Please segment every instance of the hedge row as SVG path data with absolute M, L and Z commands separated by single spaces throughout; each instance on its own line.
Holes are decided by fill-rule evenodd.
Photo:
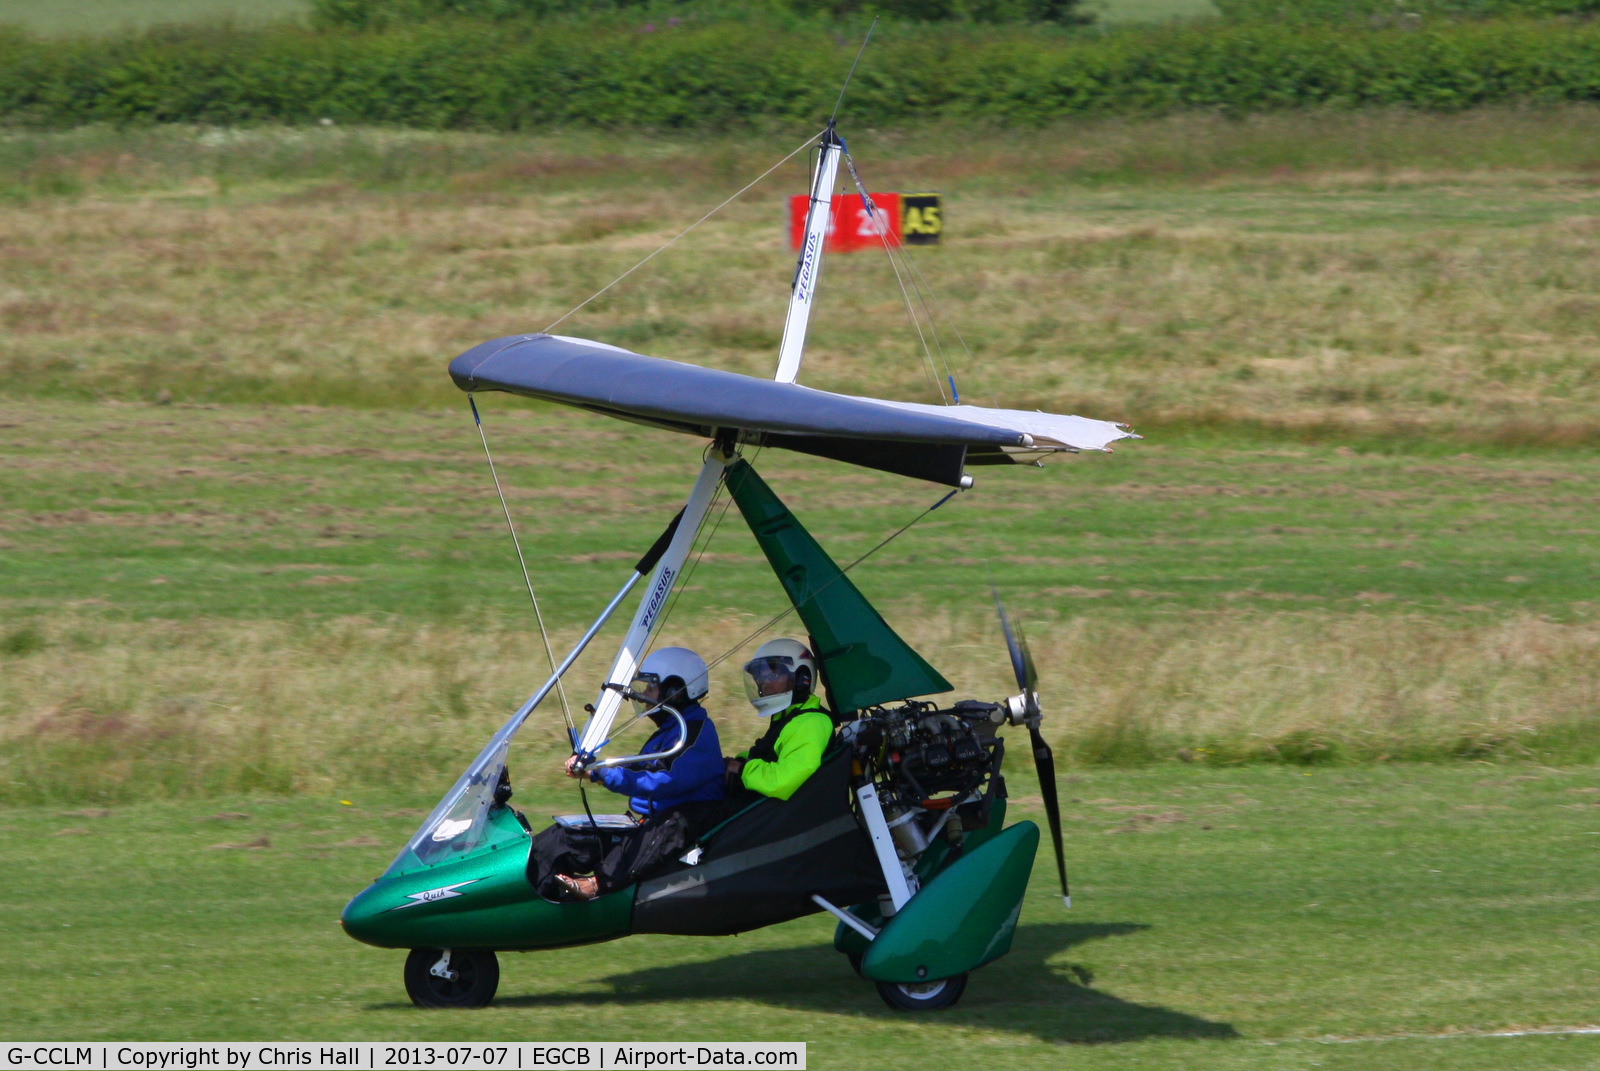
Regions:
M 314 24 L 375 29 L 445 18 L 469 17 L 493 21 L 534 20 L 568 16 L 581 18 L 634 11 L 658 21 L 738 15 L 759 18 L 790 16 L 852 20 L 863 29 L 871 17 L 912 21 L 968 21 L 981 23 L 1042 22 L 1077 25 L 1093 21 L 1093 11 L 1083 11 L 1083 0 L 309 0 Z M 1581 0 L 1455 0 L 1455 2 L 1548 3 Z
M 735 124 L 763 118 L 815 122 L 828 114 L 856 45 L 824 34 L 728 24 L 658 31 L 440 24 L 382 33 L 314 32 L 287 27 L 60 40 L 0 35 L 0 122 L 55 127 L 95 122 L 306 123 L 324 120 L 434 128 L 529 129 L 549 126 L 680 127 Z M 1448 110 L 1507 100 L 1600 100 L 1600 25 L 1516 22 L 1453 24 L 1420 30 L 1213 25 L 1097 35 L 935 28 L 889 36 L 876 43 L 851 87 L 848 110 L 855 124 L 944 116 L 1029 124 L 1075 115 L 1202 108 L 1247 111 L 1305 107 L 1409 106 Z

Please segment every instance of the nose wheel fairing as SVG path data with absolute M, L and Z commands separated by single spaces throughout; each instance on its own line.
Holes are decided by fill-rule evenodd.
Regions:
M 873 981 L 913 985 L 964 974 L 1008 953 L 1040 839 L 1038 827 L 1027 821 L 1003 828 L 1006 800 L 995 799 L 988 826 L 969 832 L 953 861 L 942 842 L 929 850 L 917 869 L 922 887 L 898 914 L 886 920 L 878 900 L 865 901 L 847 910 L 878 934 L 870 942 L 860 931 L 842 922 L 835 928 L 834 948 L 847 956 L 857 973 Z
M 964 974 L 1009 952 L 1040 838 L 1038 826 L 1026 821 L 1009 827 L 972 852 L 964 854 L 921 889 L 863 950 L 860 974 L 874 981 L 914 985 Z

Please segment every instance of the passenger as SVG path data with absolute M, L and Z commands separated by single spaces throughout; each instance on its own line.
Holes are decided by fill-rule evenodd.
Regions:
M 629 798 L 629 809 L 640 818 L 637 828 L 621 830 L 552 826 L 533 838 L 528 865 L 528 879 L 548 901 L 587 900 L 633 883 L 640 875 L 679 855 L 718 820 L 724 795 L 724 768 L 717 731 L 700 703 L 708 689 L 708 669 L 703 659 L 685 647 L 660 648 L 645 659 L 631 686 L 633 691 L 648 698 L 649 704 L 633 701 L 642 711 L 661 701 L 680 711 L 688 730 L 688 747 L 675 757 L 645 763 L 587 771 L 588 779 Z M 648 715 L 659 727 L 640 750 L 640 754 L 664 753 L 678 744 L 678 721 L 664 710 Z M 581 777 L 576 754 L 564 763 L 568 777 Z
M 775 639 L 761 646 L 743 668 L 746 693 L 758 716 L 773 718 L 766 732 L 744 753 L 726 762 L 730 787 L 787 801 L 819 767 L 833 733 L 833 721 L 813 691 L 816 674 L 815 658 L 804 644 L 794 639 Z

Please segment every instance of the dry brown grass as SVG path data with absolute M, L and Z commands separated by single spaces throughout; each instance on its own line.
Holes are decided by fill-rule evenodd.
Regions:
M 867 135 L 852 145 L 875 188 L 938 188 L 948 197 L 949 244 L 918 256 L 976 355 L 950 358 L 966 398 L 1157 423 L 1187 421 L 1580 444 L 1600 435 L 1600 228 L 1591 161 L 1596 112 L 1339 118 L 1298 133 L 1288 119 L 1087 124 L 1012 143 L 984 135 L 928 152 L 899 135 Z M 719 144 L 697 158 L 679 143 L 269 132 L 177 134 L 62 136 L 32 169 L 37 188 L 0 207 L 0 389 L 10 393 L 379 406 L 461 400 L 442 374 L 448 356 L 490 336 L 542 327 L 670 236 L 771 158 L 771 143 Z M 408 593 L 403 617 L 327 617 L 380 604 L 331 550 L 400 525 L 388 507 L 357 516 L 332 487 L 338 465 L 294 469 L 306 497 L 201 500 L 181 487 L 273 479 L 279 460 L 332 459 L 356 447 L 317 439 L 311 424 L 351 429 L 308 411 L 282 432 L 218 425 L 219 446 L 99 438 L 99 414 L 27 404 L 9 424 L 80 440 L 74 451 L 12 460 L 28 473 L 59 467 L 70 481 L 23 480 L 31 505 L 11 508 L 0 547 L 25 546 L 29 582 L 60 604 L 0 635 L 0 793 L 87 799 L 219 791 L 329 792 L 405 779 L 447 780 L 536 681 L 537 644 L 509 622 L 469 628 L 460 613 L 421 605 L 435 580 L 384 574 Z M 1087 563 L 1077 537 L 1036 540 L 995 565 L 1040 578 L 1033 603 L 1059 615 L 1034 629 L 1057 743 L 1077 761 L 1317 759 L 1591 754 L 1597 695 L 1593 625 L 1542 621 L 1537 600 L 1481 614 L 1414 615 L 1418 589 L 1448 605 L 1469 567 L 1505 587 L 1540 572 L 1528 554 L 1499 569 L 1527 532 L 1483 528 L 1492 514 L 1438 517 L 1380 481 L 1325 489 L 1352 511 L 1409 508 L 1406 536 L 1444 542 L 1361 557 L 1350 533 L 1311 542 L 1304 518 L 1274 518 L 1260 539 L 1303 539 L 1309 579 L 1258 586 L 1221 532 L 1168 533 L 1178 514 L 1162 507 L 1131 555 L 1165 562 L 1208 537 L 1192 571 L 1229 592 L 1185 603 L 1124 561 L 1055 582 L 1052 562 Z M 765 375 L 771 370 L 790 268 L 779 201 L 804 180 L 795 166 L 562 327 L 649 353 Z M 830 261 L 804 379 L 814 386 L 924 398 L 931 393 L 882 258 L 862 254 Z M 129 549 L 239 535 L 242 523 L 305 549 L 278 555 L 316 566 L 283 581 L 275 621 L 222 604 L 188 620 L 108 620 L 112 582 L 166 593 L 168 565 L 236 597 L 244 590 L 221 543 L 145 564 L 129 553 L 112 575 L 94 564 Z M 907 588 L 892 616 L 965 693 L 997 697 L 1008 687 L 988 620 L 911 612 L 928 594 Z M 477 464 L 472 441 L 408 425 L 406 456 L 438 471 L 360 471 L 372 494 L 431 496 L 498 541 L 498 521 L 468 509 L 462 466 Z M 539 462 L 553 486 L 510 486 L 513 503 L 586 501 L 589 480 L 620 474 L 668 507 L 658 459 L 592 461 L 603 435 L 561 423 L 564 448 Z M 1285 455 L 1279 470 L 1222 476 L 1185 467 L 1089 491 L 1084 505 L 1304 488 L 1305 462 Z M 1502 501 L 1495 483 L 1534 475 L 1454 464 L 1436 477 L 1456 498 L 1511 507 L 1568 552 L 1591 532 L 1553 516 L 1584 508 L 1573 483 Z M 752 623 L 717 609 L 686 612 L 678 638 L 722 651 Z M 327 136 L 353 156 L 303 168 L 227 164 Z M 461 531 L 409 520 L 398 556 L 462 554 Z M 519 769 L 547 771 L 562 745 L 547 711 Z M 1550 611 L 1558 617 L 1590 597 L 1585 571 L 1564 565 Z M 884 505 L 877 486 L 837 473 L 830 506 Z M 753 730 L 736 693 L 716 695 L 731 741 Z M 91 554 L 38 537 L 54 524 L 80 542 L 119 529 Z M 388 414 L 344 414 L 367 435 L 390 434 Z M 841 553 L 867 536 L 838 522 L 828 531 Z M 570 522 L 530 508 L 525 535 Z M 174 497 L 157 519 L 120 500 Z M 586 605 L 589 581 L 575 577 L 563 606 Z M 589 531 L 557 560 L 589 561 Z M 1113 589 L 1149 607 L 1105 611 Z M 393 182 L 361 170 L 412 162 Z M 465 574 L 441 567 L 440 590 L 461 588 Z M 209 436 L 185 409 L 168 422 Z M 1381 580 L 1389 556 L 1410 580 Z M 312 592 L 324 617 L 293 610 Z M 392 140 L 393 158 L 355 153 Z M 256 546 L 262 577 L 281 567 Z
M 534 685 L 541 665 L 537 636 L 499 622 L 476 628 L 406 625 L 355 618 L 319 623 L 202 621 L 123 624 L 63 615 L 39 623 L 43 647 L 7 661 L 0 682 L 0 798 L 102 800 L 230 792 L 346 794 L 376 785 L 447 782 Z M 1096 619 L 1039 625 L 1031 637 L 1043 671 L 1048 734 L 1068 762 L 1277 761 L 1531 757 L 1591 758 L 1600 700 L 1600 628 L 1523 619 L 1454 628 L 1428 618 L 1238 612 L 1182 614 L 1154 623 Z M 935 614 L 906 618 L 907 637 L 950 674 L 959 694 L 996 698 L 1011 689 L 993 625 Z M 521 736 L 514 766 L 519 777 L 549 784 L 564 749 L 559 709 L 552 699 Z M 714 669 L 710 701 L 729 750 L 759 729 L 741 697 L 731 662 Z M 748 633 L 750 619 L 732 616 L 693 623 L 672 639 L 720 652 Z
M 1600 428 L 1600 330 L 1600 188 L 1568 142 L 1600 126 L 1589 111 L 1548 114 L 1493 113 L 1446 120 L 1403 117 L 1320 118 L 1316 132 L 1341 150 L 1318 152 L 1284 120 L 1103 123 L 1041 134 L 1026 146 L 993 138 L 929 153 L 899 134 L 855 147 L 873 186 L 941 189 L 948 199 L 948 246 L 918 256 L 976 357 L 949 338 L 951 368 L 969 398 L 1077 410 L 1145 423 L 1195 421 L 1387 432 L 1447 429 L 1476 439 L 1592 441 Z M 0 212 L 0 317 L 8 391 L 378 405 L 449 397 L 441 362 L 487 336 L 541 328 L 683 227 L 770 156 L 766 143 L 719 147 L 698 158 L 683 144 L 604 146 L 590 142 L 437 139 L 444 148 L 412 138 L 411 156 L 439 155 L 433 189 L 372 188 L 340 180 L 217 179 L 183 171 L 200 163 L 124 153 L 138 191 L 96 193 L 97 171 L 79 196 L 39 197 Z M 654 354 L 762 374 L 771 366 L 791 262 L 782 235 L 782 196 L 799 188 L 801 172 L 793 166 L 561 327 Z M 818 387 L 932 396 L 892 278 L 879 255 L 836 257 L 829 265 L 804 379 Z M 1503 145 L 1522 124 L 1543 131 L 1521 170 L 1509 166 Z M 120 156 L 83 150 L 60 165 L 70 168 Z M 231 141 L 204 148 L 217 168 Z

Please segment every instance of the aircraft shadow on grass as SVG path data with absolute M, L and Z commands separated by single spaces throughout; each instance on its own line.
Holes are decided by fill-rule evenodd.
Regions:
M 1138 923 L 1051 923 L 1019 927 L 1011 954 L 974 973 L 964 998 L 953 1010 L 933 1014 L 943 1023 L 964 1023 L 1031 1034 L 1044 1041 L 1060 1043 L 1105 1043 L 1157 1038 L 1237 1038 L 1234 1027 L 1166 1008 L 1124 1001 L 1092 987 L 1093 972 L 1082 964 L 1047 962 L 1064 951 L 1089 941 L 1132 933 L 1149 928 Z M 611 993 L 548 993 L 518 996 L 505 985 L 495 1003 L 503 1007 L 610 1006 L 689 999 L 752 1000 L 783 1007 L 839 1014 L 865 1014 L 885 1018 L 906 1018 L 882 1005 L 869 984 L 854 976 L 844 956 L 825 945 L 740 953 L 708 961 L 632 970 L 595 980 L 613 988 Z

